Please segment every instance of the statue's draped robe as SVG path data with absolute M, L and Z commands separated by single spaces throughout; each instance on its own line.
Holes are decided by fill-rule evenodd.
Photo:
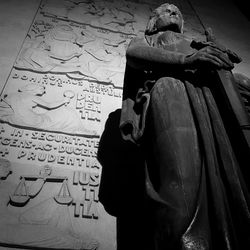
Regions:
M 151 250 L 174 249 L 248 249 L 250 245 L 249 231 L 250 233 L 249 193 L 246 183 L 249 161 L 249 155 L 241 154 L 240 145 L 234 145 L 231 141 L 224 117 L 220 108 L 221 99 L 216 87 L 217 81 L 215 72 L 206 70 L 200 71 L 190 70 L 186 71 L 173 67 L 165 67 L 164 72 L 149 72 L 137 70 L 127 65 L 125 73 L 120 127 L 123 139 L 131 142 L 138 146 L 143 153 L 145 161 L 145 184 L 148 206 L 145 210 L 148 210 L 145 220 L 146 224 L 152 218 L 153 223 L 150 227 L 154 244 L 147 249 Z M 105 191 L 108 182 L 104 180 L 101 184 L 100 191 L 100 201 L 112 208 L 112 190 Z M 173 50 L 186 49 L 186 44 L 180 44 L 168 46 L 156 42 L 154 45 Z M 122 205 L 121 197 L 119 202 L 113 200 L 113 206 Z M 243 161 L 244 156 L 248 162 Z M 119 168 L 118 162 L 115 168 Z M 105 197 L 109 197 L 108 203 Z M 145 241 L 149 240 L 146 235 Z M 238 146 L 239 150 L 235 153 Z M 124 165 L 121 161 L 120 165 Z

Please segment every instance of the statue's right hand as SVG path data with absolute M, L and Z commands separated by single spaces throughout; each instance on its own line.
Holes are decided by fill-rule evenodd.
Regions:
M 233 69 L 234 65 L 230 59 L 229 59 L 228 55 L 217 48 L 212 46 L 207 46 L 203 48 L 202 48 L 196 52 L 190 55 L 186 56 L 185 61 L 185 63 L 191 67 L 192 68 L 203 68 L 207 67 L 217 69 L 224 69 L 229 70 Z

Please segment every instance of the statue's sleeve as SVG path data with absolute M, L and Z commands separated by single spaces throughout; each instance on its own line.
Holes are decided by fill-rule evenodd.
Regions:
M 161 72 L 168 70 L 174 69 L 184 69 L 187 67 L 185 59 L 187 55 L 176 51 L 171 51 L 170 49 L 162 48 L 155 46 L 150 46 L 147 42 L 145 38 L 138 37 L 131 40 L 131 41 L 126 51 L 126 56 L 127 64 L 132 67 L 136 69 L 151 71 L 150 70 Z
M 140 126 L 145 124 L 141 122 L 145 110 L 143 110 L 147 105 L 149 100 L 149 96 L 146 92 L 143 97 L 141 96 L 139 101 L 141 105 L 136 105 L 136 101 L 138 101 L 138 92 L 143 89 L 143 84 L 146 80 L 144 72 L 133 68 L 126 64 L 125 74 L 124 78 L 123 95 L 122 107 L 120 121 L 120 129 L 123 139 L 131 141 L 137 144 L 138 140 L 141 136 L 143 132 L 144 128 Z M 143 98 L 143 103 L 142 101 Z

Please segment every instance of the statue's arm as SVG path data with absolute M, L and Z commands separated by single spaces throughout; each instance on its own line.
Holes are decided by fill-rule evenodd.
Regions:
M 160 71 L 172 68 L 173 69 L 194 69 L 203 67 L 207 68 L 226 69 L 232 69 L 234 65 L 228 57 L 226 52 L 223 51 L 214 46 L 206 46 L 198 50 L 194 53 L 189 55 L 187 54 L 165 50 L 166 49 L 153 47 L 148 45 L 145 38 L 134 38 L 130 43 L 126 51 L 126 57 L 128 65 L 132 67 L 137 69 L 148 70 L 156 70 Z
M 152 47 L 148 45 L 145 39 L 146 38 L 135 38 L 133 39 L 132 39 L 126 51 L 126 57 L 128 65 L 132 67 L 137 69 L 148 70 L 159 70 L 164 69 L 167 65 L 169 66 L 180 67 L 184 67 L 185 54 L 170 51 L 160 48 Z

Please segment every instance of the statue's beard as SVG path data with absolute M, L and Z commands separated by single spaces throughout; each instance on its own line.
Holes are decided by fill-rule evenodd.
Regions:
M 181 23 L 179 18 L 173 17 L 168 17 L 162 16 L 155 21 L 155 26 L 156 30 L 161 31 L 168 31 L 181 32 Z
M 182 33 L 182 25 L 180 22 L 180 20 L 175 20 L 167 19 L 169 20 L 159 19 L 155 20 L 153 17 L 149 22 L 147 26 L 147 28 L 145 32 L 146 35 L 152 35 L 161 32 L 167 31 L 171 31 L 179 33 Z
M 158 27 L 157 30 L 158 32 L 156 33 L 163 31 L 171 31 L 179 33 L 181 33 L 181 29 L 178 24 L 174 23 L 170 23 L 167 25 Z

